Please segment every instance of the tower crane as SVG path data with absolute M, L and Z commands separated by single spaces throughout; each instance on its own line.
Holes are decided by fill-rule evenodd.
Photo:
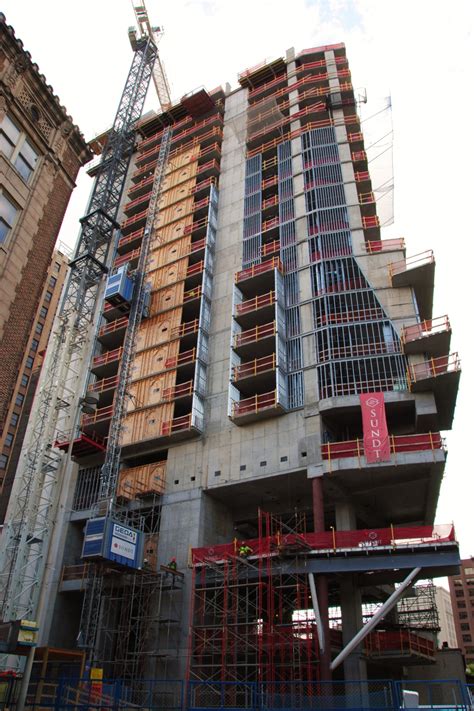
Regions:
M 149 20 L 147 9 L 144 0 L 131 0 L 137 22 L 138 30 L 138 36 L 134 27 L 130 28 L 129 33 L 130 40 L 133 47 L 138 37 L 143 40 L 147 37 L 153 38 L 154 42 L 157 48 L 163 34 L 163 28 L 152 26 Z M 152 74 L 153 80 L 162 111 L 166 111 L 171 104 L 170 89 L 163 62 L 162 62 L 158 49 Z

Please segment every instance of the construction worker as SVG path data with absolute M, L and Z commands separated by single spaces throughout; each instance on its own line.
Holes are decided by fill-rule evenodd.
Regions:
M 249 546 L 244 542 L 242 542 L 239 548 L 239 556 L 245 558 L 247 557 L 253 552 L 250 546 Z
M 172 570 L 175 571 L 177 570 L 177 564 L 176 559 L 177 558 L 173 557 L 168 564 L 167 567 Z

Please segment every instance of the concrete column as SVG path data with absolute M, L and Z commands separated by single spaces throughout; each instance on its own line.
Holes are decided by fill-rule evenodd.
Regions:
M 329 618 L 328 613 L 328 585 L 326 576 L 317 575 L 315 581 L 318 600 L 325 641 L 326 641 L 324 653 L 321 655 L 320 666 L 320 677 L 322 681 L 327 681 L 331 679 L 330 664 L 331 660 Z M 313 511 L 314 523 L 314 532 L 321 532 L 325 530 L 324 513 L 323 482 L 321 477 L 317 477 L 312 480 Z

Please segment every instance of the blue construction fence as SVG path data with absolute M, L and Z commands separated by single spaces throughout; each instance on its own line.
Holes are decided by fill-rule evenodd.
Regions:
M 34 687 L 30 687 L 26 708 L 37 711 L 51 709 L 58 711 L 74 710 L 79 711 L 134 711 L 140 709 L 147 711 L 346 711 L 393 711 L 405 708 L 435 709 L 439 711 L 474 711 L 472 692 L 468 685 L 458 680 L 416 681 L 379 680 L 338 682 L 234 682 L 168 681 L 152 679 L 135 680 L 132 685 L 123 680 L 57 679 L 36 679 Z M 0 701 L 0 710 L 14 711 L 15 703 L 6 707 Z

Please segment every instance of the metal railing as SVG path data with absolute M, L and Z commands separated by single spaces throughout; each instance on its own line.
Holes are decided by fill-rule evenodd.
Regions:
M 447 333 L 451 332 L 451 327 L 448 316 L 444 315 L 433 319 L 429 319 L 413 324 L 411 324 L 402 328 L 400 339 L 403 344 L 409 343 L 441 333 Z
M 243 315 L 252 312 L 266 306 L 274 305 L 275 301 L 275 292 L 273 290 L 265 294 L 256 296 L 251 299 L 246 300 L 236 305 L 236 311 L 237 315 Z
M 283 266 L 279 257 L 274 257 L 261 263 L 240 271 L 235 274 L 235 281 L 237 284 L 245 280 L 276 269 L 283 273 Z
M 274 390 L 270 392 L 261 394 L 257 394 L 239 401 L 234 401 L 232 404 L 232 417 L 238 417 L 262 411 L 262 410 L 275 407 L 277 403 L 277 391 Z
M 389 264 L 389 274 L 391 278 L 395 275 L 413 269 L 431 264 L 434 264 L 435 260 L 433 250 L 426 250 L 426 251 L 397 262 Z
M 433 451 L 433 458 L 436 451 L 446 452 L 445 442 L 439 432 L 430 432 L 425 434 L 403 435 L 399 436 L 389 435 L 390 452 L 393 457 L 389 462 L 390 466 L 397 463 L 397 454 L 406 454 L 423 451 Z M 322 459 L 328 462 L 330 468 L 333 459 L 357 458 L 359 467 L 363 466 L 362 457 L 365 455 L 363 439 L 358 438 L 346 441 L 325 443 L 321 445 L 321 451 Z
M 259 374 L 275 371 L 276 365 L 276 357 L 275 352 L 271 354 L 233 367 L 232 372 L 232 379 L 234 382 L 244 378 L 255 376 Z
M 379 240 L 372 240 L 364 242 L 361 246 L 370 254 L 377 253 L 382 251 L 403 250 L 406 248 L 405 242 L 404 238 L 393 238 L 395 239 Z
M 409 365 L 407 372 L 407 379 L 410 391 L 414 383 L 423 380 L 433 378 L 455 372 L 460 371 L 461 365 L 458 353 L 453 353 L 448 355 L 430 359 L 421 363 Z
M 234 348 L 240 347 L 260 340 L 275 335 L 276 331 L 276 323 L 275 321 L 266 324 L 258 325 L 245 331 L 235 334 L 234 339 Z

